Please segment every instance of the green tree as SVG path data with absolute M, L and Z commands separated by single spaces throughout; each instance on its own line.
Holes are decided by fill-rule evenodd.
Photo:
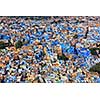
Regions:
M 92 55 L 97 55 L 96 49 L 97 51 L 98 49 L 100 53 L 100 48 L 91 48 L 88 50 L 90 50 Z
M 5 49 L 6 46 L 4 41 L 0 41 L 0 49 Z
M 60 60 L 64 60 L 65 61 L 69 59 L 63 54 L 62 55 L 62 56 L 57 55 L 57 58 Z
M 100 63 L 97 63 L 97 64 L 91 67 L 89 71 L 92 72 L 98 72 L 100 75 Z
M 76 34 L 72 37 L 75 39 L 79 38 L 78 37 L 78 35 Z
M 17 41 L 15 45 L 16 49 L 17 49 L 22 47 L 23 45 L 23 44 L 19 39 L 18 43 Z

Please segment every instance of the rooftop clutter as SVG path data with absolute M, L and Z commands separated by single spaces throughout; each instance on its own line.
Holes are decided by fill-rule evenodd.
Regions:
M 3 83 L 99 83 L 100 81 L 100 75 L 99 71 L 91 72 L 89 71 L 92 67 L 93 66 L 100 62 L 100 52 L 99 48 L 100 42 L 100 17 L 98 16 L 58 16 L 42 16 L 44 17 L 39 16 L 36 16 L 32 17 L 0 17 L 0 82 Z

